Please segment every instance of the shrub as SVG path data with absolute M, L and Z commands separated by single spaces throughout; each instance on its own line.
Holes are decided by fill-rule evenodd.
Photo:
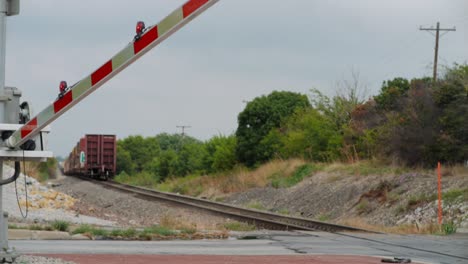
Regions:
M 270 176 L 272 187 L 277 188 L 288 188 L 293 186 L 300 182 L 305 178 L 310 176 L 317 171 L 323 168 L 323 166 L 322 165 L 312 164 L 304 164 L 304 165 L 297 167 L 294 173 L 290 176 L 289 177 L 284 175 L 280 173 L 276 173 L 271 176 Z
M 69 227 L 70 224 L 68 222 L 60 220 L 57 220 L 52 223 L 52 225 L 53 229 L 64 232 L 68 231 Z
M 456 225 L 453 221 L 448 223 L 442 224 L 442 230 L 444 234 L 449 235 L 455 233 L 456 233 L 457 227 Z

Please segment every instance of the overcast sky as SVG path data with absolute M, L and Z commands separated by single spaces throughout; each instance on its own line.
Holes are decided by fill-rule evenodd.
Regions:
M 189 135 L 204 140 L 219 134 L 230 135 L 237 128 L 237 115 L 245 106 L 244 102 L 276 90 L 286 90 L 309 94 L 310 88 L 316 88 L 329 95 L 334 95 L 338 82 L 351 79 L 351 71 L 359 72 L 360 81 L 373 94 L 377 93 L 383 80 L 401 76 L 406 78 L 431 76 L 435 37 L 427 32 L 418 30 L 420 26 L 429 27 L 440 21 L 443 28 L 456 27 L 457 31 L 443 35 L 440 44 L 440 67 L 468 62 L 468 0 L 462 0 L 341 0 L 222 0 L 217 4 L 121 73 L 52 124 L 49 145 L 56 155 L 66 156 L 83 134 L 98 133 L 116 134 L 120 138 L 138 134 L 150 136 L 164 132 L 178 133 L 177 125 L 190 125 Z M 39 112 L 57 97 L 59 81 L 66 80 L 71 85 L 91 73 L 126 45 L 134 36 L 136 22 L 141 19 L 148 25 L 156 24 L 173 10 L 183 4 L 185 0 L 66 0 L 21 0 L 21 15 L 8 18 L 6 85 L 19 87 L 23 92 L 23 99 L 32 102 L 35 112 Z

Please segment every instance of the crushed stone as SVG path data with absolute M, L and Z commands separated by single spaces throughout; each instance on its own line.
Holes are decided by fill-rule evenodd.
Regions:
M 41 223 L 50 222 L 56 220 L 61 220 L 76 224 L 88 224 L 106 226 L 111 226 L 116 224 L 111 221 L 105 220 L 83 214 L 79 214 L 73 209 L 76 199 L 70 196 L 43 185 L 33 178 L 25 175 L 22 172 L 17 180 L 17 187 L 19 202 L 24 215 L 26 211 L 26 195 L 24 182 L 26 179 L 28 195 L 28 215 L 27 219 L 23 219 L 21 213 L 17 200 L 14 183 L 3 186 L 3 210 L 9 213 L 10 222 L 14 220 L 16 222 L 26 222 Z M 11 166 L 3 165 L 3 172 L 4 178 L 9 177 L 14 174 L 14 170 Z

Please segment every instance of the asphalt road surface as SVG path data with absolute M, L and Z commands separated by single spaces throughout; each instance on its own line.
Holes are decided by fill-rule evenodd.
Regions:
M 256 232 L 250 234 L 244 239 L 189 241 L 151 241 L 147 242 L 131 241 L 33 241 L 29 240 L 17 241 L 10 241 L 10 246 L 15 247 L 19 254 L 93 254 L 162 255 L 222 255 L 257 256 L 262 255 L 266 256 L 277 255 L 285 256 L 325 254 L 336 255 L 357 255 L 411 258 L 414 262 L 454 264 L 455 263 L 468 263 L 468 235 L 442 236 L 409 236 L 349 233 L 343 234 L 335 234 L 320 232 L 271 232 Z

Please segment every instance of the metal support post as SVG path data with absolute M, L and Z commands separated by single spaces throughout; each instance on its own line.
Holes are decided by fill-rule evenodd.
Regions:
M 8 0 L 0 0 L 0 98 L 5 94 L 5 61 L 6 53 L 5 55 L 6 47 L 6 20 L 8 8 Z M 8 225 L 7 220 L 4 216 L 3 209 L 3 188 L 4 187 L 0 186 L 0 250 L 9 250 L 8 241 Z M 4 123 L 5 111 L 5 102 L 0 100 L 0 123 Z M 0 176 L 3 180 L 3 159 L 0 159 Z
M 5 84 L 6 53 L 6 24 L 7 16 L 11 16 L 19 14 L 20 0 L 0 0 L 0 98 L 3 98 L 0 101 L 0 124 L 7 122 L 6 118 L 9 114 L 6 106 L 6 102 L 4 99 L 6 95 Z M 16 259 L 17 255 L 8 245 L 8 213 L 3 211 L 3 190 L 0 184 L 0 263 L 7 262 L 12 262 Z M 5 160 L 5 157 L 0 157 L 0 179 L 3 179 L 3 164 Z

